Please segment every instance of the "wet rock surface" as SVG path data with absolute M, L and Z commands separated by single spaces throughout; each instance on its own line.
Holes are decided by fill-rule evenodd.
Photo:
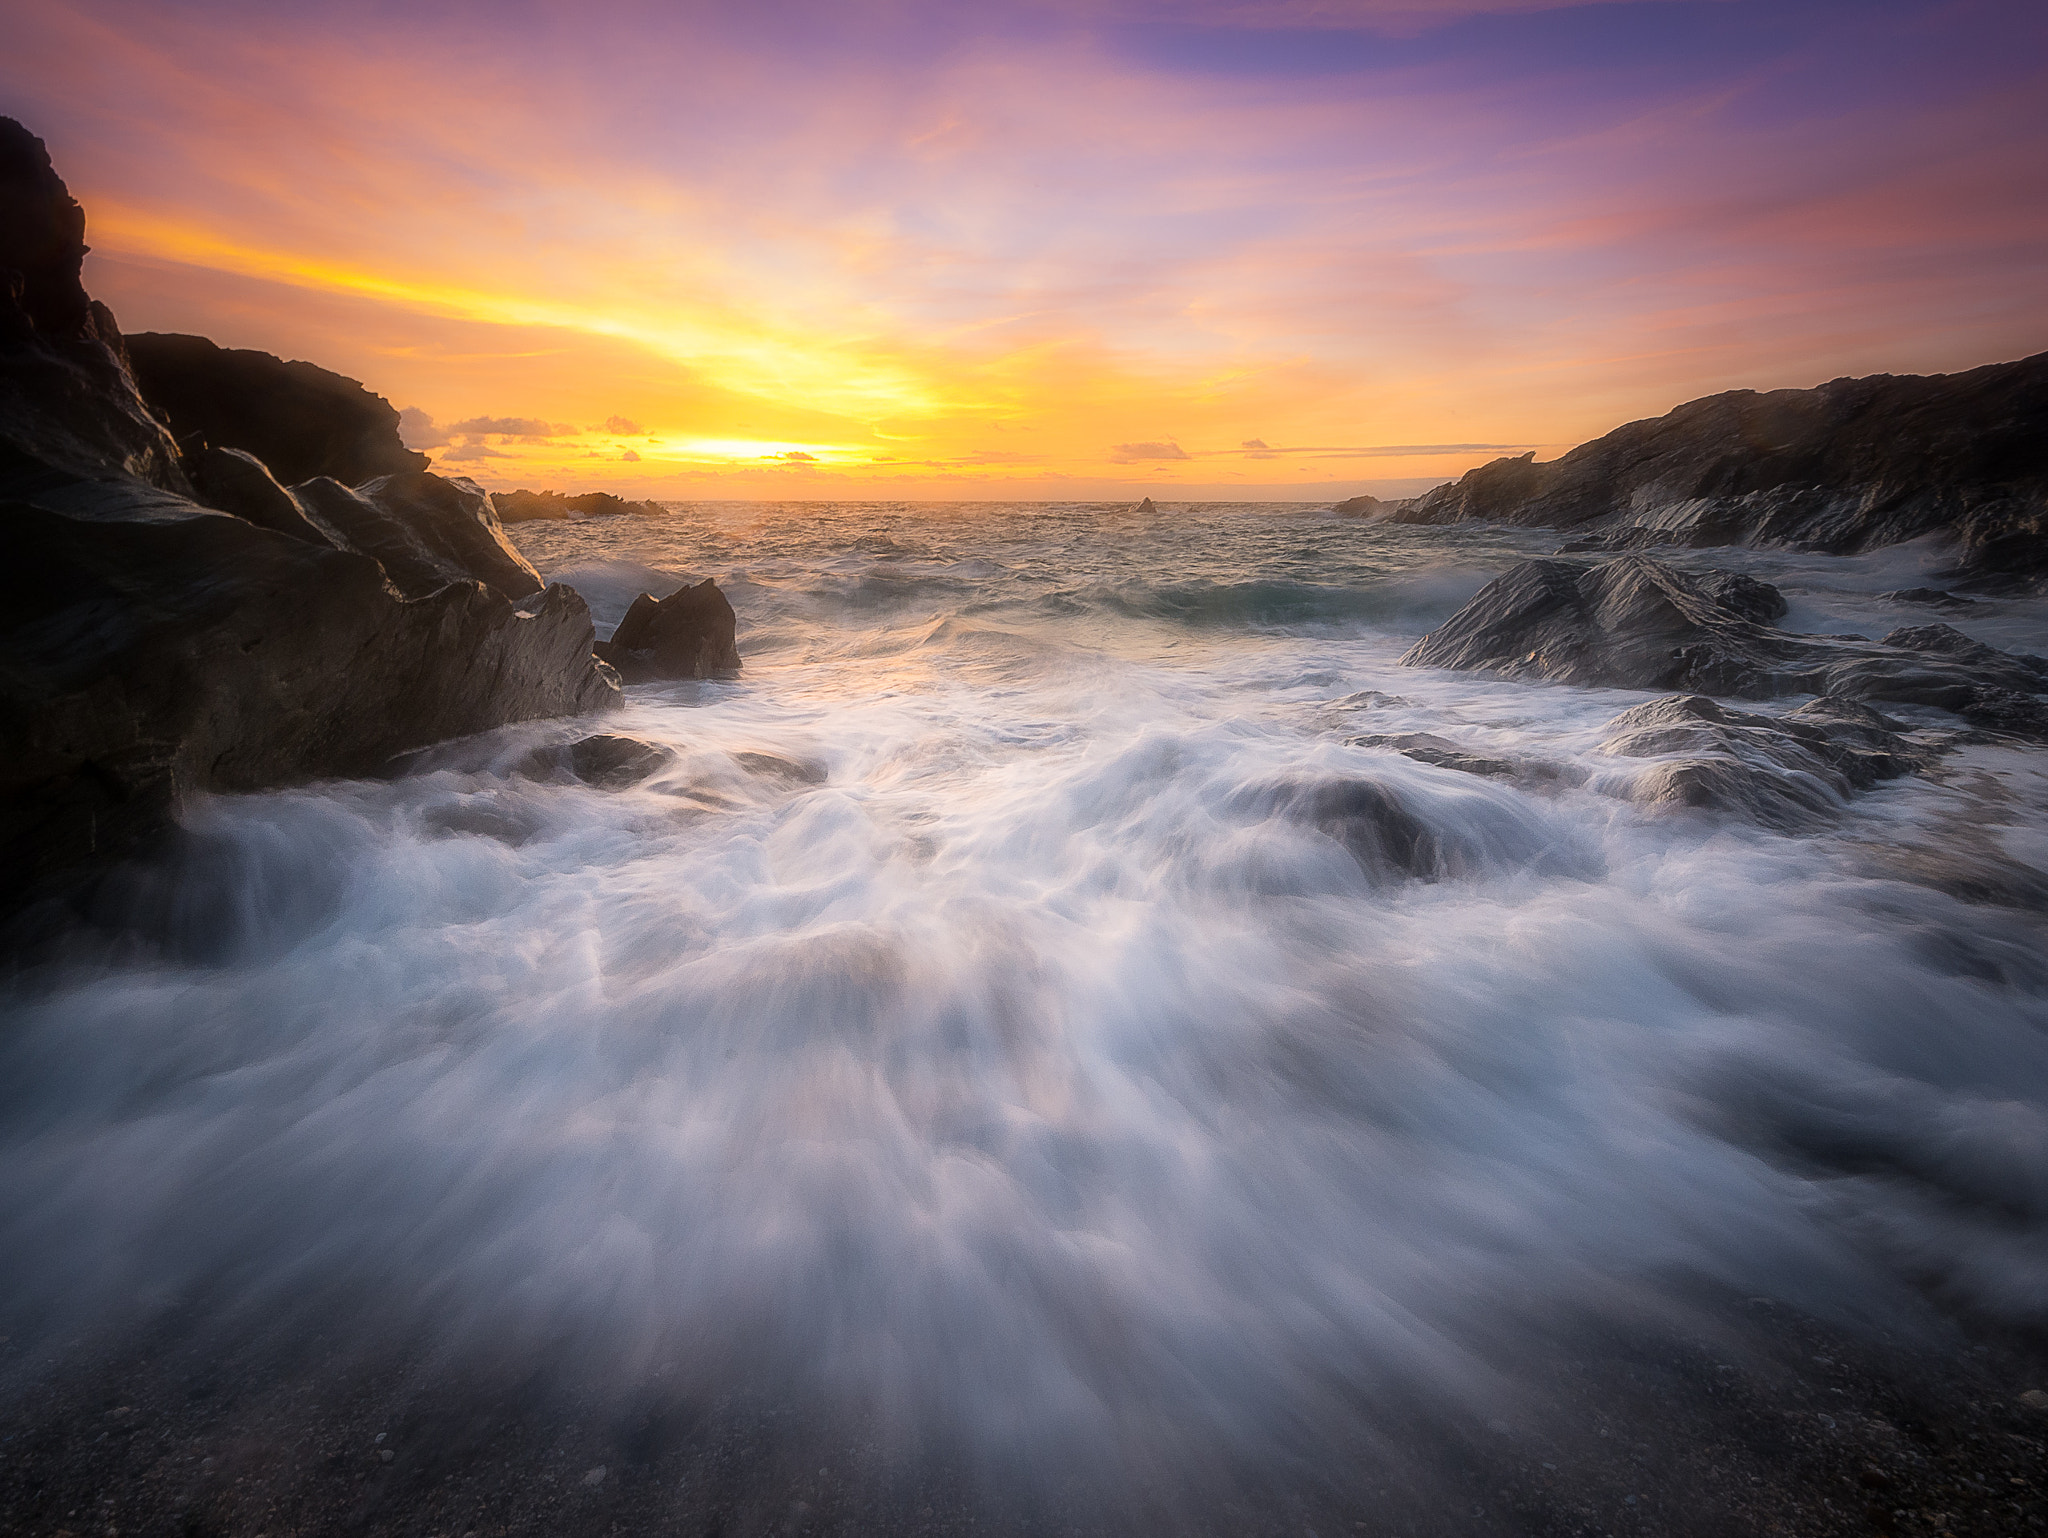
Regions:
M 2048 576 L 2048 353 L 1953 375 L 1843 378 L 1811 390 L 1737 391 L 1692 401 L 1659 418 L 1631 423 L 1543 465 L 1528 456 L 1494 461 L 1388 512 L 1395 521 L 1432 524 L 1476 519 L 1579 531 L 1572 548 L 1618 550 L 1656 546 L 1785 545 L 1837 553 L 1868 550 L 1936 533 L 1950 543 L 1956 579 L 1989 586 L 2029 584 Z
M 43 142 L 12 118 L 0 118 L 0 472 L 17 481 L 48 469 L 71 475 L 127 474 L 166 490 L 188 491 L 174 441 L 144 403 L 127 369 L 125 343 L 109 309 L 89 298 L 81 282 L 86 216 L 54 169 Z
M 626 683 L 667 680 L 716 678 L 736 673 L 741 665 L 736 642 L 736 614 L 713 578 L 707 578 L 658 600 L 644 593 L 636 597 L 609 641 L 597 643 L 596 654 L 615 668 Z
M 622 789 L 652 777 L 678 760 L 676 752 L 663 745 L 621 734 L 597 734 L 568 743 L 539 748 L 528 754 L 519 767 L 521 773 L 534 778 L 572 778 L 602 789 Z
M 488 495 L 472 482 L 419 472 L 382 476 L 352 488 L 322 477 L 293 488 L 293 494 L 310 519 L 325 530 L 333 544 L 377 561 L 401 595 L 420 598 L 452 582 L 477 581 L 515 599 L 541 590 L 544 585 L 532 565 L 509 544 Z
M 1735 814 L 1768 827 L 1792 831 L 1832 820 L 1855 791 L 1922 767 L 1926 757 L 1904 739 L 1897 724 L 1854 702 L 1821 699 L 1779 718 L 1730 710 L 1703 696 L 1678 694 L 1631 709 L 1611 721 L 1600 751 L 1613 756 L 1658 760 L 1629 786 L 1628 797 L 1642 805 L 1695 808 Z
M 141 396 L 169 423 L 173 435 L 188 453 L 202 447 L 240 449 L 262 462 L 282 484 L 326 476 L 348 485 L 395 473 L 426 471 L 428 456 L 404 448 L 397 409 L 356 381 L 306 362 L 288 362 L 261 351 L 221 348 L 206 337 L 168 333 L 140 333 L 128 338 L 128 355 Z
M 85 220 L 32 135 L 0 118 L 0 265 L 19 275 L 0 302 L 0 512 L 23 583 L 0 615 L 0 856 L 13 876 L 6 902 L 24 902 L 45 878 L 96 867 L 140 848 L 169 827 L 188 796 L 371 772 L 396 753 L 512 721 L 584 713 L 617 700 L 617 682 L 593 659 L 589 612 L 572 589 L 547 587 L 506 542 L 480 490 L 409 469 L 351 491 L 329 480 L 288 492 L 271 472 L 293 458 L 217 447 L 192 456 L 209 495 L 234 511 L 200 505 L 168 434 L 143 406 L 109 315 L 78 286 Z
M 1879 643 L 1789 633 L 1750 617 L 1783 597 L 1759 582 L 1741 586 L 1706 581 L 1648 557 L 1631 554 L 1597 566 L 1550 558 L 1524 562 L 1488 584 L 1464 607 L 1402 656 L 1402 664 L 1484 671 L 1502 677 L 1760 699 L 1803 693 L 1883 703 L 1922 705 L 1953 712 L 1981 728 L 2036 740 L 2048 739 L 2048 712 L 2039 696 L 2048 688 L 2048 663 L 1985 646 L 1942 624 L 1895 629 Z M 1727 608 L 1722 596 L 1733 595 L 1742 609 Z

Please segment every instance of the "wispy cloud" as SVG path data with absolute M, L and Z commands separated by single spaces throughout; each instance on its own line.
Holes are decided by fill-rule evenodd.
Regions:
M 533 5 L 516 28 L 480 28 L 480 4 L 418 7 L 371 30 L 324 8 L 69 0 L 12 14 L 0 78 L 10 107 L 45 135 L 89 213 L 89 282 L 131 328 L 193 329 L 342 369 L 408 407 L 407 439 L 490 472 L 654 477 L 744 461 L 755 476 L 957 475 L 996 482 L 1267 463 L 1269 475 L 1313 481 L 1340 459 L 1415 460 L 1398 473 L 1444 474 L 1491 455 L 1569 443 L 1716 388 L 1812 383 L 1843 373 L 1957 368 L 2048 346 L 2048 14 L 1992 0 L 1878 0 L 1870 6 L 1439 0 L 1048 0 L 1029 9 L 850 0 L 796 37 L 771 39 L 745 8 Z M 683 452 L 685 439 L 751 447 Z

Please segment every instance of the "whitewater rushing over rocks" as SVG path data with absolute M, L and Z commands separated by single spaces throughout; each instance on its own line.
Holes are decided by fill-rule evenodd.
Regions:
M 1492 1529 L 1433 1498 L 1451 1456 L 1564 1468 L 1608 1425 L 1564 1384 L 1592 1340 L 1684 1340 L 1739 1373 L 1754 1299 L 1855 1340 L 1942 1343 L 1958 1317 L 2048 1325 L 2048 776 L 2040 753 L 1982 740 L 1841 804 L 1800 834 L 1627 798 L 1642 763 L 1600 752 L 1606 722 L 1655 696 L 1397 667 L 1395 659 L 1494 575 L 1556 541 L 1527 531 L 1365 524 L 1312 509 L 1218 506 L 1122 518 L 1096 506 L 924 507 L 705 504 L 656 519 L 521 524 L 514 538 L 546 579 L 574 585 L 606 635 L 635 595 L 714 575 L 741 617 L 738 679 L 637 685 L 603 727 L 674 751 L 650 777 L 616 790 L 516 772 L 533 750 L 586 734 L 571 723 L 526 724 L 421 754 L 389 777 L 205 801 L 172 857 L 116 873 L 85 922 L 12 978 L 0 1048 L 0 1242 L 11 1395 L 123 1352 L 227 1352 L 318 1335 L 326 1362 L 394 1350 L 438 1376 L 560 1381 L 596 1414 L 812 1427 L 840 1475 L 944 1465 L 968 1496 L 1038 1521 L 1030 1490 L 1076 1522 L 1124 1497 L 1178 1526 L 1189 1502 L 1309 1479 L 1335 1494 L 1406 1492 L 1447 1531 Z M 1924 584 L 1937 553 L 1910 545 L 1865 557 L 1699 552 L 1784 589 L 1794 630 L 1879 634 L 1924 616 L 1888 594 Z M 1951 624 L 2010 650 L 2048 644 L 2043 599 L 1980 601 Z M 1416 733 L 1550 774 L 1488 777 L 1350 739 Z M 1989 893 L 1937 879 L 1965 843 L 2009 878 Z

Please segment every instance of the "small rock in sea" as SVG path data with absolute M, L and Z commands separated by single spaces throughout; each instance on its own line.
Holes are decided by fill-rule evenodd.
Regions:
M 566 745 L 554 745 L 534 749 L 519 764 L 515 772 L 531 778 L 546 780 L 569 777 L 604 790 L 622 790 L 654 775 L 674 761 L 678 754 L 666 746 L 619 734 L 597 734 Z
M 380 1462 L 388 1464 L 394 1461 L 395 1455 L 394 1451 L 387 1449 L 380 1449 L 377 1455 Z
M 1876 595 L 1881 600 L 1910 603 L 1949 608 L 1962 608 L 1973 607 L 1977 601 L 1963 596 L 1942 590 L 1924 587 L 1882 592 Z
M 582 1477 L 581 1483 L 587 1487 L 596 1487 L 602 1484 L 606 1478 L 607 1470 L 606 1466 L 600 1465 L 588 1470 Z
M 797 784 L 822 784 L 828 779 L 828 771 L 824 765 L 812 760 L 800 760 L 769 752 L 741 751 L 733 754 L 734 761 L 751 773 L 782 779 Z
M 2040 1389 L 2031 1389 L 2019 1395 L 2019 1402 L 2031 1409 L 2048 1412 L 2048 1392 Z

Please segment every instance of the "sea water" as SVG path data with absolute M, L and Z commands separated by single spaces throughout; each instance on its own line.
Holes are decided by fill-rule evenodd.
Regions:
M 1132 1466 L 1308 1446 L 1397 1403 L 1444 1415 L 1541 1415 L 1545 1389 L 1514 1364 L 1546 1332 L 1678 1311 L 1703 1290 L 1769 1297 L 1851 1328 L 1912 1331 L 1935 1305 L 2048 1322 L 2048 955 L 2025 881 L 2048 856 L 2048 777 L 2038 753 L 1981 743 L 1842 806 L 1834 824 L 1796 837 L 1626 799 L 1635 763 L 1598 752 L 1604 722 L 1649 696 L 1400 668 L 1398 655 L 1503 568 L 1556 542 L 1521 530 L 1391 528 L 1304 508 L 702 504 L 655 519 L 519 525 L 512 535 L 546 576 L 575 585 L 607 634 L 636 593 L 714 574 L 739 613 L 739 677 L 637 686 L 606 719 L 525 725 L 422 756 L 399 775 L 204 802 L 177 853 L 111 883 L 90 926 L 12 986 L 0 1049 L 0 1304 L 37 1339 L 82 1341 L 178 1314 L 232 1330 L 285 1319 L 403 1335 L 432 1351 L 569 1362 L 588 1384 L 769 1401 L 849 1419 L 871 1443 Z M 1716 550 L 1680 558 L 1780 582 L 1797 628 L 1877 634 L 1928 615 L 1877 594 L 1927 582 L 1940 553 L 1914 546 L 1857 559 Z M 673 748 L 669 767 L 625 790 L 520 776 L 526 752 L 601 728 Z M 1435 852 L 1420 867 L 1377 857 L 1302 808 L 1361 784 L 1425 827 Z M 1565 773 L 1481 779 L 1347 739 L 1417 730 Z M 1914 850 L 1989 860 L 2023 896 L 1973 903 L 1914 877 Z M 2048 607 L 1986 601 L 1954 624 L 2009 648 L 2048 643 Z

